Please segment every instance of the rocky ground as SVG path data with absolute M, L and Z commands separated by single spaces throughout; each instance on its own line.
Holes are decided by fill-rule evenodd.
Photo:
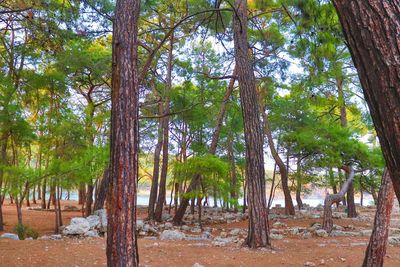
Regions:
M 163 214 L 164 223 L 154 223 L 144 220 L 146 216 L 145 208 L 139 209 L 137 227 L 139 239 L 139 249 L 141 266 L 309 266 L 360 266 L 371 230 L 374 212 L 374 208 L 359 208 L 360 214 L 356 219 L 348 219 L 342 207 L 334 211 L 334 230 L 328 235 L 321 227 L 322 208 L 306 208 L 293 217 L 284 215 L 281 208 L 272 209 L 270 216 L 271 234 L 273 249 L 250 250 L 242 246 L 247 232 L 247 214 L 222 211 L 218 208 L 205 208 L 201 222 L 198 221 L 198 214 L 187 214 L 183 226 L 173 226 L 171 222 L 172 218 L 168 213 Z M 0 238 L 0 266 L 105 266 L 105 244 L 104 231 L 106 226 L 105 211 L 100 211 L 86 219 L 77 217 L 81 214 L 73 208 L 75 203 L 64 203 L 68 211 L 64 212 L 64 223 L 68 223 L 61 235 L 51 235 L 54 219 L 54 213 L 35 209 L 25 209 L 23 214 L 25 223 L 39 230 L 41 236 L 36 240 L 15 241 L 11 235 L 6 238 Z M 392 219 L 387 257 L 384 266 L 400 266 L 400 219 L 397 208 Z M 12 206 L 6 205 L 5 210 L 6 231 L 11 232 L 15 214 Z

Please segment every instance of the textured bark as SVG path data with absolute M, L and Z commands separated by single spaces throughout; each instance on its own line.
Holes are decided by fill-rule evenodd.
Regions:
M 190 198 L 186 197 L 183 197 L 181 201 L 181 203 L 175 214 L 173 218 L 173 221 L 174 225 L 180 225 L 182 224 L 182 220 L 186 211 L 186 207 L 187 208 L 189 204 Z M 192 180 L 187 189 L 186 192 L 191 192 L 196 189 L 196 188 L 200 182 L 201 178 L 201 175 L 196 175 Z
M 85 217 L 87 217 L 91 215 L 92 214 L 92 210 L 93 198 L 94 187 L 92 183 L 92 181 L 91 180 L 87 186 L 86 196 L 85 205 Z
M 260 114 L 256 92 L 256 82 L 253 67 L 249 58 L 249 49 L 247 37 L 247 0 L 236 0 L 234 5 L 235 11 L 233 17 L 233 29 L 236 66 L 238 66 L 238 78 L 240 90 L 240 95 L 244 126 L 244 131 L 246 150 L 246 173 L 248 198 L 249 220 L 248 235 L 246 241 L 247 245 L 252 248 L 263 247 L 270 247 L 268 219 L 268 211 L 266 203 L 265 186 L 265 178 L 263 144 L 263 134 L 261 126 Z
M 235 204 L 234 205 L 234 211 L 236 212 L 238 207 L 237 206 L 238 197 L 237 190 L 237 181 L 236 166 L 234 153 L 233 144 L 233 135 L 232 133 L 228 139 L 228 157 L 230 164 L 231 170 L 230 175 L 231 173 L 231 190 L 230 195 L 231 199 L 233 199 Z
M 400 202 L 400 55 L 400 1 L 360 0 L 332 0 L 338 13 L 345 37 L 358 73 L 369 108 L 390 174 L 395 192 Z
M 42 192 L 41 202 L 41 206 L 43 210 L 46 209 L 46 179 L 43 179 L 42 184 L 42 189 L 41 194 Z
M 343 200 L 343 197 L 348 190 L 349 186 L 352 184 L 354 177 L 355 174 L 353 169 L 352 168 L 347 166 L 348 170 L 349 168 L 348 174 L 349 172 L 348 177 L 338 194 L 328 194 L 325 199 L 324 204 L 323 224 L 323 228 L 329 233 L 331 232 L 333 227 L 332 208 L 332 204 L 337 203 L 338 203 Z
M 155 148 L 154 155 L 153 171 L 151 188 L 150 193 L 148 209 L 148 216 L 149 220 L 153 220 L 154 218 L 154 210 L 157 199 L 158 193 L 159 172 L 160 170 L 160 155 L 162 147 L 163 140 L 163 136 L 162 119 L 159 119 L 158 126 L 158 140 Z M 160 103 L 159 106 L 159 113 L 162 114 L 162 103 Z
M 138 174 L 139 131 L 138 100 L 138 76 L 137 63 L 138 59 L 137 46 L 138 21 L 140 6 L 140 0 L 117 0 L 116 5 L 113 29 L 112 74 L 112 97 L 111 130 L 110 187 L 109 193 L 107 243 L 107 266 L 138 266 L 139 262 L 136 233 L 136 198 Z
M 3 231 L 4 229 L 4 225 L 2 207 L 5 198 L 5 194 L 2 190 L 3 184 L 3 171 L 0 167 L 0 231 Z M 1 156 L 0 160 L 0 164 L 2 164 L 6 165 L 7 163 L 7 141 L 8 137 L 7 135 L 3 135 L 1 141 L 1 149 L 0 156 Z
M 109 168 L 107 167 L 104 171 L 103 176 L 100 182 L 100 184 L 97 188 L 96 191 L 94 208 L 92 209 L 95 211 L 101 209 L 103 209 L 104 205 L 104 203 L 106 200 L 107 195 L 107 191 L 109 187 L 110 183 L 110 177 Z
M 295 210 L 291 196 L 290 191 L 288 184 L 288 173 L 287 166 L 285 165 L 276 148 L 273 141 L 272 132 L 270 128 L 268 115 L 267 115 L 266 111 L 262 112 L 263 116 L 264 132 L 267 137 L 267 139 L 271 154 L 273 158 L 279 169 L 281 180 L 282 185 L 282 189 L 284 193 L 285 203 L 285 214 L 290 215 L 295 215 Z
M 347 193 L 347 214 L 348 218 L 353 218 L 357 217 L 357 213 L 355 204 L 354 195 L 354 187 L 353 183 L 350 183 Z
M 301 175 L 301 159 L 299 158 L 297 162 L 297 166 L 296 183 L 296 199 L 297 205 L 299 210 L 303 208 L 303 203 L 301 197 L 301 190 L 302 186 Z
M 394 191 L 389 172 L 385 169 L 382 179 L 381 188 L 380 186 L 376 215 L 375 215 L 373 231 L 371 235 L 369 243 L 367 247 L 363 264 L 363 267 L 372 267 L 383 266 L 383 263 L 386 252 L 387 242 L 391 215 L 394 199 Z

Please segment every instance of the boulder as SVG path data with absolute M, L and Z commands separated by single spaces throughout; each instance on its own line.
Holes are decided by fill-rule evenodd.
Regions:
M 142 220 L 137 220 L 136 223 L 136 229 L 137 231 L 141 231 L 143 229 L 144 225 L 144 221 Z
M 163 240 L 183 240 L 185 238 L 185 234 L 177 230 L 164 230 L 160 235 L 160 239 Z
M 83 235 L 86 237 L 99 237 L 98 232 L 94 230 L 90 230 L 88 231 Z
M 162 216 L 162 221 L 168 221 L 172 219 L 172 216 L 171 215 L 167 213 L 163 213 Z
M 5 233 L 1 235 L 0 238 L 8 239 L 19 240 L 20 240 L 18 236 L 18 235 L 11 233 Z
M 71 223 L 70 225 L 66 226 L 62 233 L 65 235 L 83 235 L 88 231 L 90 230 L 90 225 L 88 221 L 84 218 L 76 217 L 77 218 L 72 218 Z
M 99 229 L 101 227 L 100 218 L 98 215 L 91 215 L 87 217 L 86 216 L 86 220 L 89 222 L 90 228 L 91 229 Z
M 167 230 L 173 228 L 173 224 L 169 222 L 167 222 L 164 224 L 164 228 Z
M 107 230 L 107 214 L 106 209 L 102 209 L 94 211 L 94 215 L 97 215 L 99 218 L 100 223 L 99 226 L 99 231 L 103 233 L 105 233 Z

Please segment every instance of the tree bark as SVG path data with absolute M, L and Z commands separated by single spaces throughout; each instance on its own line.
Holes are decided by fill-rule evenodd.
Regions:
M 338 13 L 342 28 L 362 85 L 364 93 L 379 139 L 397 198 L 400 202 L 400 77 L 400 59 L 399 55 L 400 47 L 400 4 L 399 0 L 391 1 L 367 0 L 332 0 Z
M 140 4 L 140 0 L 117 0 L 113 28 L 112 75 L 112 101 L 111 126 L 110 190 L 108 210 L 107 251 L 107 266 L 138 266 L 139 262 L 136 233 L 136 199 L 138 171 L 139 133 L 138 98 L 139 94 L 137 60 L 138 62 L 137 45 L 138 23 Z
M 262 113 L 263 117 L 264 127 L 264 132 L 267 137 L 267 139 L 271 154 L 275 161 L 279 169 L 280 175 L 281 177 L 282 189 L 284 193 L 285 203 L 285 214 L 290 215 L 295 215 L 295 210 L 291 196 L 290 190 L 288 184 L 288 173 L 287 168 L 275 147 L 273 140 L 272 133 L 269 123 L 269 119 L 265 109 Z
M 394 199 L 394 191 L 389 172 L 385 169 L 382 179 L 381 186 L 379 192 L 378 203 L 375 217 L 374 222 L 373 232 L 372 232 L 368 246 L 366 250 L 364 261 L 362 267 L 370 267 L 383 266 L 383 263 L 386 252 L 387 242 L 391 215 Z
M 301 159 L 299 158 L 297 162 L 297 166 L 296 181 L 296 200 L 298 207 L 299 210 L 303 208 L 303 203 L 301 197 L 302 182 L 301 175 Z
M 164 111 L 165 116 L 162 120 L 162 130 L 163 134 L 162 149 L 162 154 L 163 152 L 161 171 L 160 180 L 157 203 L 155 211 L 154 218 L 156 221 L 161 222 L 162 218 L 163 209 L 166 197 L 166 184 L 168 168 L 169 152 L 169 117 L 170 107 L 169 108 L 170 103 L 168 93 L 171 89 L 172 85 L 173 56 L 174 42 L 174 34 L 171 34 L 169 42 L 168 56 L 167 77 L 167 83 L 165 96 Z M 170 24 L 173 24 L 172 20 Z
M 104 171 L 103 176 L 98 187 L 96 191 L 94 208 L 92 209 L 95 211 L 101 209 L 103 209 L 104 205 L 105 200 L 106 202 L 107 191 L 109 187 L 110 182 L 110 178 L 109 167 L 107 167 Z
M 353 167 L 345 166 L 349 169 L 348 174 L 349 172 L 348 177 L 338 194 L 328 194 L 325 199 L 324 204 L 323 224 L 323 228 L 329 233 L 331 232 L 333 227 L 332 208 L 332 204 L 337 203 L 338 203 L 343 200 L 343 195 L 347 192 L 349 187 L 352 183 L 355 174 L 353 169 L 351 168 Z
M 85 207 L 85 217 L 87 217 L 91 215 L 92 213 L 93 195 L 94 188 L 93 183 L 94 182 L 90 181 L 87 186 L 86 196 Z
M 247 35 L 247 0 L 236 0 L 234 5 L 235 11 L 233 17 L 233 27 L 234 45 L 236 66 L 240 66 L 238 69 L 238 78 L 240 90 L 240 95 L 244 126 L 244 131 L 246 150 L 246 173 L 248 198 L 249 218 L 248 235 L 245 243 L 251 248 L 264 247 L 269 247 L 271 244 L 269 236 L 268 215 L 268 211 L 266 203 L 265 177 L 263 143 L 263 135 L 261 125 L 260 115 L 256 92 L 256 82 L 253 67 L 249 58 L 249 49 Z
M 158 126 L 158 141 L 156 145 L 154 153 L 153 174 L 151 187 L 149 200 L 148 213 L 148 219 L 150 220 L 154 220 L 154 210 L 157 199 L 158 193 L 159 172 L 160 170 L 160 155 L 162 147 L 163 141 L 163 134 L 162 119 L 159 119 Z M 163 113 L 162 104 L 161 102 L 159 105 L 159 113 L 161 114 Z

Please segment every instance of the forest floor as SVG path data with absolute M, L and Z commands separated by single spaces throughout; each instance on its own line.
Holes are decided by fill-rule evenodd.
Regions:
M 167 241 L 139 238 L 139 245 L 140 265 L 152 267 L 161 266 L 185 266 L 190 267 L 197 263 L 204 266 L 294 266 L 361 266 L 369 237 L 365 236 L 347 237 L 313 237 L 305 239 L 299 236 L 288 235 L 280 240 L 272 240 L 273 249 L 265 249 L 251 250 L 233 242 L 221 247 L 216 247 L 209 241 Z M 106 266 L 105 252 L 106 246 L 104 237 L 79 239 L 65 238 L 61 240 L 30 240 L 18 241 L 7 239 L 0 239 L 0 267 L 24 266 Z M 40 236 L 53 233 L 54 223 L 54 212 L 46 211 L 29 210 L 25 207 L 23 211 L 23 223 L 39 231 Z M 5 232 L 13 232 L 17 217 L 15 205 L 5 204 L 3 210 L 5 223 Z M 309 227 L 316 222 L 321 222 L 321 219 L 303 219 L 283 218 L 278 220 L 287 225 L 283 227 Z M 385 266 L 400 266 L 400 247 L 388 245 Z M 353 226 L 371 230 L 372 223 L 347 218 L 345 219 L 335 219 L 334 223 L 343 227 Z M 226 224 L 211 225 L 227 232 L 236 228 L 247 229 L 247 220 Z M 71 218 L 80 216 L 81 212 L 73 211 L 63 212 L 64 224 L 68 224 Z M 374 211 L 366 208 L 362 215 L 373 217 Z M 144 219 L 146 215 L 144 209 L 139 209 L 138 218 Z M 68 202 L 64 201 L 63 205 L 78 205 L 72 201 Z

